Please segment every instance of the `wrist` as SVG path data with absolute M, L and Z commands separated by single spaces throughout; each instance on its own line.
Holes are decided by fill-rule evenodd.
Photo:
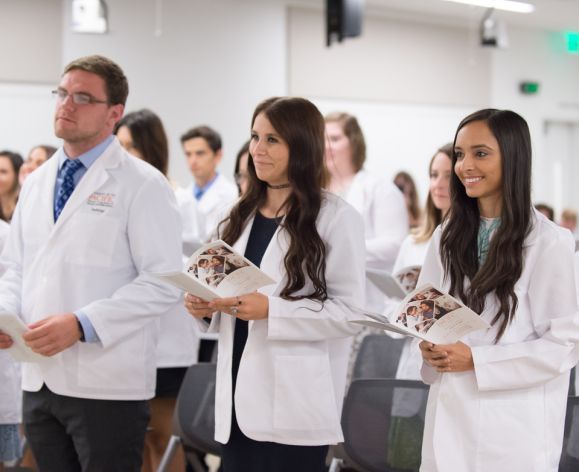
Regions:
M 79 341 L 81 342 L 85 342 L 85 336 L 84 329 L 80 320 L 77 316 L 76 318 L 79 335 Z

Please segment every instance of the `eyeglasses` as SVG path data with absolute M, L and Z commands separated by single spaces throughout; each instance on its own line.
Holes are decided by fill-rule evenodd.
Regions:
M 103 104 L 108 103 L 108 100 L 100 100 L 95 98 L 89 94 L 80 92 L 69 94 L 69 92 L 61 88 L 51 91 L 53 97 L 55 97 L 59 102 L 63 102 L 69 96 L 71 96 L 72 100 L 75 105 Z

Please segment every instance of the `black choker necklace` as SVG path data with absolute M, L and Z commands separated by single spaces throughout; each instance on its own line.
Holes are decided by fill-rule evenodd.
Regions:
M 271 189 L 285 189 L 290 187 L 291 185 L 289 182 L 284 184 L 278 185 L 271 185 L 268 183 L 267 182 L 267 187 Z

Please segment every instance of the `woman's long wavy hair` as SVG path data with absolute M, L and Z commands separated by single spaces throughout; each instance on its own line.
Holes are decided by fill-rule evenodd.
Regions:
M 285 217 L 280 227 L 289 234 L 290 246 L 284 258 L 284 264 L 287 275 L 287 282 L 280 295 L 286 300 L 295 300 L 310 298 L 322 301 L 327 300 L 327 291 L 325 275 L 325 263 L 326 247 L 316 228 L 316 222 L 322 203 L 322 189 L 326 182 L 326 173 L 324 165 L 325 131 L 324 119 L 317 108 L 305 98 L 275 97 L 261 102 L 255 109 L 252 120 L 252 127 L 258 114 L 264 114 L 278 134 L 282 137 L 289 147 L 288 177 L 291 188 L 291 193 L 280 210 L 280 215 L 285 212 Z M 267 183 L 258 179 L 251 155 L 248 164 L 248 172 L 249 184 L 247 192 L 241 198 L 226 219 L 219 224 L 219 231 L 222 239 L 231 245 L 237 241 L 249 219 L 265 204 L 267 193 Z M 306 285 L 306 277 L 313 282 L 313 292 L 301 295 L 294 295 Z
M 443 228 L 441 240 L 441 255 L 446 277 L 450 277 L 450 293 L 459 297 L 475 312 L 481 313 L 485 307 L 485 297 L 493 292 L 499 303 L 499 309 L 492 321 L 493 325 L 500 321 L 499 331 L 494 342 L 498 342 L 515 315 L 518 302 L 514 287 L 523 270 L 523 257 L 524 241 L 532 226 L 531 183 L 531 163 L 532 157 L 530 133 L 526 122 L 520 115 L 508 110 L 483 109 L 468 116 L 459 124 L 452 147 L 456 148 L 456 137 L 461 129 L 472 122 L 481 121 L 486 124 L 498 142 L 501 158 L 502 180 L 502 201 L 501 223 L 491 241 L 485 262 L 479 268 L 477 241 L 480 222 L 480 216 L 477 199 L 468 197 L 464 187 L 454 172 L 452 176 L 450 187 L 451 205 L 450 216 Z M 453 170 L 456 163 L 456 153 L 452 153 Z M 468 289 L 464 286 L 467 278 L 470 282 Z
M 421 224 L 414 233 L 414 240 L 418 243 L 423 243 L 429 241 L 435 230 L 443 221 L 443 212 L 435 206 L 430 192 L 429 190 L 426 202 L 423 220 Z M 452 162 L 453 148 L 453 143 L 447 143 L 438 149 L 430 161 L 429 168 L 429 176 L 431 175 L 433 163 L 438 154 L 445 154 Z

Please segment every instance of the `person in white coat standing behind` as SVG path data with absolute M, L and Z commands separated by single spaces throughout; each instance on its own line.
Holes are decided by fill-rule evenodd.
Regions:
M 570 370 L 578 361 L 579 320 L 575 293 L 573 260 L 574 244 L 573 237 L 533 209 L 531 202 L 531 141 L 527 122 L 513 111 L 486 109 L 470 114 L 460 123 L 455 137 L 450 217 L 435 231 L 418 283 L 432 283 L 459 298 L 492 325 L 490 329 L 476 332 L 451 345 L 435 345 L 422 341 L 420 347 L 424 360 L 421 377 L 431 385 L 426 414 L 421 471 L 557 472 L 561 452 Z
M 128 92 L 127 79 L 118 65 L 103 56 L 87 56 L 68 64 L 56 90 L 55 133 L 65 143 L 51 159 L 28 177 L 22 190 L 2 258 L 8 269 L 0 281 L 0 310 L 20 315 L 29 328 L 22 338 L 32 350 L 47 357 L 43 362 L 23 364 L 23 417 L 26 434 L 41 471 L 140 471 L 144 436 L 149 417 L 147 400 L 154 396 L 158 318 L 178 300 L 177 291 L 157 281 L 148 273 L 181 270 L 181 224 L 173 193 L 162 174 L 149 165 L 129 155 L 111 133 L 122 115 Z M 14 340 L 0 332 L 0 348 L 8 348 Z
M 155 397 L 150 401 L 151 417 L 145 441 L 145 451 L 142 472 L 156 471 L 172 434 L 172 424 L 173 414 L 179 389 L 188 367 L 196 362 L 199 340 L 194 322 L 183 307 L 182 296 L 160 319 L 160 334 L 157 349 L 157 372 Z M 125 115 L 117 124 L 115 132 L 121 144 L 129 153 L 153 166 L 168 179 L 169 155 L 168 141 L 162 121 L 155 113 L 147 109 L 142 109 Z M 191 216 L 188 203 L 179 200 L 177 191 L 178 187 L 173 186 L 184 227 Z M 169 471 L 182 472 L 186 466 L 182 450 L 178 450 L 170 465 Z
M 452 173 L 452 161 L 453 143 L 448 143 L 437 150 L 429 164 L 429 190 L 423 220 L 420 226 L 409 235 L 403 242 L 394 265 L 393 273 L 397 273 L 404 268 L 423 265 L 428 245 L 435 230 L 441 223 L 450 208 L 450 180 Z M 408 379 L 420 379 L 420 369 L 422 362 L 422 358 L 413 338 L 407 338 L 403 348 L 398 367 L 396 377 Z M 392 306 L 397 305 L 397 300 Z
M 340 198 L 324 190 L 324 120 L 318 109 L 309 101 L 299 98 L 271 98 L 258 105 L 252 119 L 249 166 L 249 188 L 220 228 L 220 236 L 274 279 L 278 283 L 239 297 L 215 300 L 209 304 L 188 294 L 186 303 L 189 311 L 196 317 L 212 316 L 209 330 L 219 330 L 215 415 L 215 438 L 224 445 L 222 455 L 224 472 L 246 471 L 259 472 L 324 472 L 327 445 L 344 441 L 339 421 L 345 386 L 349 345 L 348 338 L 358 329 L 347 321 L 352 318 L 353 307 L 360 305 L 364 290 L 364 240 L 360 214 Z
M 222 158 L 222 143 L 221 136 L 214 130 L 207 126 L 199 126 L 189 130 L 181 136 L 181 141 L 188 165 L 194 179 L 190 189 L 190 193 L 197 203 L 196 207 L 198 223 L 195 236 L 200 243 L 206 242 L 214 233 L 219 222 L 232 206 L 238 197 L 238 190 L 235 184 L 231 182 L 217 170 Z
M 4 462 L 12 461 L 20 457 L 21 453 L 19 426 L 21 422 L 21 397 L 20 364 L 16 363 L 9 353 L 0 351 L 0 472 L 4 472 Z M 4 220 L 0 219 L 0 253 L 2 252 L 10 227 Z M 0 275 L 4 273 L 4 267 L 0 264 Z
M 362 215 L 364 223 L 366 254 L 365 259 L 367 267 L 391 272 L 402 241 L 408 233 L 408 216 L 403 195 L 390 179 L 373 174 L 363 169 L 366 158 L 366 146 L 364 136 L 356 118 L 346 113 L 333 113 L 325 116 L 326 128 L 326 142 L 325 161 L 330 177 L 328 189 L 342 197 Z M 366 307 L 380 313 L 384 309 L 383 296 L 372 284 L 367 284 Z

